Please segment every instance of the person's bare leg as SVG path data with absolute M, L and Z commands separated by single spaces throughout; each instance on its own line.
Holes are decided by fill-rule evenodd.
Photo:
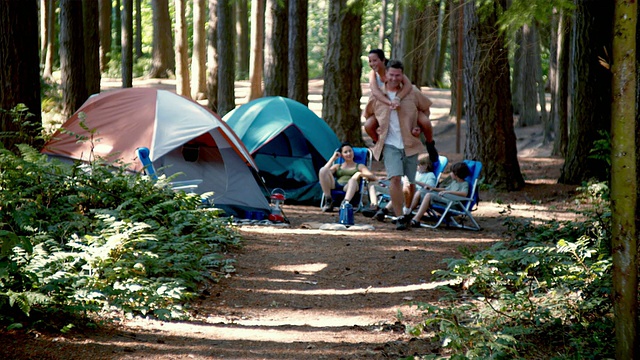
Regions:
M 370 116 L 365 122 L 365 126 L 364 124 L 365 131 L 373 141 L 375 143 L 379 140 L 379 136 L 377 132 L 379 125 L 377 120 L 374 116 Z
M 420 200 L 420 194 L 419 192 L 415 192 L 413 198 L 412 198 L 410 207 L 411 211 L 417 207 Z
M 358 181 L 353 178 L 351 178 L 345 187 L 345 196 L 344 200 L 350 202 L 359 187 Z
M 326 197 L 330 199 L 331 197 L 331 191 L 335 186 L 335 181 L 332 173 L 329 169 L 321 168 L 318 175 L 320 184 L 323 192 Z
M 422 217 L 429 208 L 430 206 L 431 199 L 432 193 L 427 193 L 420 206 L 412 220 L 419 222 Z
M 403 198 L 402 184 L 400 176 L 395 176 L 390 179 L 389 193 L 390 193 L 391 202 L 393 205 L 394 214 L 398 217 L 403 215 L 402 211 L 403 203 L 404 203 Z

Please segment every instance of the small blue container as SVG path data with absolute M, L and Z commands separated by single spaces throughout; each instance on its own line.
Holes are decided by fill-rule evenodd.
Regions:
M 340 224 L 347 225 L 354 225 L 354 217 L 353 206 L 348 202 L 346 201 L 341 204 L 339 214 L 339 220 Z

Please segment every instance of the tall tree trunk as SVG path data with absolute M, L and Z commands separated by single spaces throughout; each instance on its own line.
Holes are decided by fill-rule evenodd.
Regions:
M 235 4 L 236 6 L 236 29 L 238 42 L 237 49 L 237 67 L 238 78 L 243 79 L 248 79 L 249 75 L 250 51 L 250 40 L 249 19 L 248 0 L 237 0 Z
M 426 45 L 422 52 L 424 55 L 424 74 L 423 78 L 424 80 L 423 84 L 431 87 L 435 86 L 435 70 L 438 58 L 438 35 L 440 6 L 438 0 L 431 5 L 427 7 L 427 11 L 428 21 L 425 25 L 426 35 L 425 33 Z
M 85 83 L 85 64 L 82 10 L 82 2 L 74 0 L 60 0 L 60 50 L 61 72 L 61 79 L 63 98 L 63 108 L 62 113 L 65 118 L 70 117 L 84 102 L 88 97 L 88 92 Z
M 564 10 L 558 15 L 557 46 L 557 66 L 555 86 L 555 107 L 552 116 L 554 117 L 555 135 L 556 135 L 552 152 L 553 155 L 565 156 L 568 144 L 568 130 L 569 96 L 568 90 L 569 82 L 569 57 L 571 38 L 571 15 Z
M 99 21 L 100 43 L 100 68 L 101 72 L 105 72 L 107 70 L 110 59 L 111 45 L 111 24 L 112 2 L 111 0 L 99 0 Z
M 637 2 L 630 0 L 615 0 L 614 33 L 612 51 L 612 95 L 613 103 L 611 116 L 612 126 L 611 163 L 612 167 L 611 186 L 612 237 L 613 279 L 613 291 L 612 295 L 615 321 L 616 359 L 636 359 L 638 355 L 637 322 L 638 292 L 638 269 L 636 216 L 637 204 L 636 133 L 636 85 L 637 67 L 636 56 Z
M 265 4 L 264 0 L 252 0 L 251 5 L 251 42 L 250 65 L 249 73 L 251 86 L 248 100 L 253 100 L 263 96 L 262 86 L 264 55 L 263 51 L 264 43 L 264 24 Z
M 115 0 L 113 11 L 113 20 L 112 20 L 114 32 L 114 42 L 113 40 L 114 53 L 120 54 L 122 45 L 121 42 L 122 35 L 121 32 L 121 0 Z
M 446 59 L 446 53 L 447 45 L 449 42 L 450 26 L 449 28 L 451 14 L 450 9 L 451 8 L 449 0 L 443 0 L 444 4 L 444 10 L 439 22 L 440 32 L 440 39 L 438 49 L 438 54 L 436 67 L 434 77 L 436 87 L 440 88 L 444 87 L 444 71 Z
M 522 110 L 518 121 L 517 126 L 524 127 L 540 123 L 537 108 L 537 81 L 536 72 L 538 59 L 536 57 L 536 30 L 533 25 L 525 24 L 522 28 L 522 44 L 521 48 L 522 54 L 521 60 L 517 62 L 521 76 L 521 80 L 518 85 L 521 86 L 522 102 Z
M 228 1 L 220 1 L 217 8 L 218 20 L 218 30 L 217 47 L 219 56 L 218 67 L 218 113 L 221 117 L 235 108 L 235 100 L 234 85 L 235 75 L 234 36 L 233 7 Z
M 392 34 L 391 59 L 401 59 L 404 57 L 403 36 L 402 24 L 404 23 L 404 12 L 405 7 L 404 2 L 399 0 L 395 0 L 394 5 L 394 10 L 393 23 Z
M 523 103 L 523 94 L 524 86 L 522 85 L 524 80 L 524 73 L 522 64 L 525 60 L 525 53 L 524 48 L 525 44 L 522 27 L 515 32 L 515 46 L 512 65 L 513 71 L 511 87 L 512 95 L 512 104 L 514 115 L 522 116 L 524 106 Z
M 486 6 L 482 19 L 478 16 L 475 2 L 467 2 L 464 6 L 466 34 L 465 38 L 464 61 L 467 107 L 466 109 L 468 128 L 465 157 L 469 159 L 479 159 L 483 164 L 485 182 L 499 189 L 518 190 L 524 186 L 524 180 L 520 171 L 518 160 L 511 102 L 510 80 L 507 44 L 497 25 L 497 14 L 505 8 L 507 0 L 497 0 Z M 487 59 L 492 59 L 492 66 L 486 66 Z
M 141 2 L 142 0 L 135 0 L 135 42 L 134 46 L 135 50 L 135 60 L 139 59 L 143 56 L 142 47 L 142 25 Z
M 207 103 L 208 108 L 217 113 L 218 93 L 218 66 L 217 35 L 218 19 L 217 14 L 218 0 L 209 0 L 209 5 L 208 38 L 207 52 L 208 64 L 207 98 L 208 102 Z
M 55 24 L 56 14 L 54 4 L 55 6 L 55 0 L 46 0 L 45 6 L 47 7 L 47 13 L 48 13 L 46 26 L 48 30 L 46 36 L 46 47 L 43 54 L 44 58 L 43 78 L 51 78 L 53 71 L 53 67 L 55 52 Z
M 548 76 L 550 96 L 550 110 L 548 120 L 552 127 L 551 130 L 557 140 L 558 135 L 557 132 L 556 96 L 557 96 L 556 88 L 558 77 L 558 32 L 560 21 L 560 13 L 558 9 L 554 7 L 552 11 L 550 26 L 549 58 L 549 65 Z
M 382 0 L 381 7 L 381 14 L 379 32 L 378 36 L 379 40 L 378 48 L 384 51 L 385 47 L 386 33 L 387 26 L 386 28 L 387 20 L 388 4 L 388 0 Z
M 540 119 L 543 125 L 543 144 L 548 144 L 552 141 L 553 124 L 549 119 L 546 107 L 546 96 L 545 89 L 546 85 L 543 76 L 540 33 L 539 29 L 539 25 L 536 20 L 534 23 L 535 35 L 534 44 L 536 64 L 535 74 L 537 86 L 538 99 L 538 103 L 540 107 Z
M 416 85 L 415 68 L 412 59 L 416 39 L 417 25 L 422 23 L 419 19 L 419 15 L 418 10 L 414 4 L 408 4 L 403 7 L 402 22 L 400 26 L 400 31 L 402 32 L 400 45 L 401 49 L 402 57 L 397 59 L 403 62 L 404 66 L 404 74 Z
M 153 16 L 153 43 L 152 68 L 148 76 L 151 78 L 167 78 L 175 72 L 175 54 L 173 46 L 173 42 L 168 0 L 152 0 Z
M 44 57 L 46 50 L 49 30 L 48 25 L 50 15 L 48 3 L 52 0 L 39 0 L 40 22 L 40 58 L 40 64 L 43 65 L 45 60 Z
M 121 42 L 122 55 L 121 56 L 122 82 L 122 88 L 128 88 L 132 87 L 133 67 L 133 0 L 122 0 L 122 9 L 121 13 L 122 17 L 121 22 L 122 29 L 121 30 L 122 37 Z
M 188 48 L 188 39 L 186 19 L 186 5 L 185 0 L 174 0 L 175 14 L 175 42 L 176 84 L 176 93 L 186 97 L 190 97 L 189 69 Z
M 83 0 L 83 18 L 84 40 L 85 63 L 86 86 L 89 95 L 100 93 L 100 88 L 101 75 L 100 68 L 100 54 L 99 11 L 99 4 L 94 0 Z
M 296 0 L 289 3 L 289 36 L 288 40 L 289 46 L 288 57 L 288 97 L 308 106 L 308 87 L 309 75 L 308 77 L 307 34 L 308 0 Z
M 459 69 L 462 69 L 461 63 L 459 66 L 459 58 L 460 60 L 462 55 L 459 49 L 464 44 L 460 44 L 460 32 L 464 38 L 465 33 L 463 27 L 464 23 L 463 12 L 463 6 L 461 5 L 459 0 L 446 0 L 450 2 L 450 14 L 451 18 L 450 25 L 450 30 L 452 35 L 451 40 L 450 52 L 451 66 L 451 102 L 449 116 L 458 116 L 457 111 L 457 106 L 459 99 L 464 99 L 464 93 L 462 92 L 458 93 L 458 79 L 462 80 L 464 78 L 459 73 Z M 461 117 L 464 114 L 460 114 Z
M 192 75 L 191 94 L 192 98 L 200 100 L 205 98 L 205 95 L 207 91 L 206 82 L 206 57 L 207 57 L 205 24 L 206 22 L 206 4 L 205 0 L 194 0 L 193 5 L 193 40 L 192 61 L 191 65 L 192 71 Z
M 41 132 L 41 108 L 38 45 L 38 32 L 32 30 L 38 27 L 38 0 L 24 0 L 22 1 L 0 1 L 0 52 L 0 109 L 5 111 L 0 111 L 0 132 L 5 133 L 15 133 L 14 137 L 3 137 L 2 142 L 3 147 L 12 151 L 17 151 L 16 144 L 26 143 L 38 148 L 42 145 L 42 140 L 39 140 Z M 33 115 L 29 120 L 31 125 L 17 122 L 6 112 L 16 107 L 19 103 L 23 103 Z
M 339 139 L 350 142 L 353 146 L 363 146 L 360 116 L 360 100 L 362 93 L 360 83 L 362 64 L 360 59 L 362 46 L 361 35 L 363 0 L 350 1 L 346 0 L 330 0 L 329 5 L 328 41 L 326 54 L 324 62 L 324 82 L 322 102 L 322 117 L 334 131 Z
M 264 62 L 264 96 L 287 96 L 288 92 L 287 88 L 288 50 L 288 28 L 287 24 L 288 12 L 288 0 L 266 0 L 265 23 L 265 39 Z
M 591 152 L 595 141 L 603 138 L 601 131 L 610 131 L 611 121 L 611 71 L 601 65 L 599 57 L 610 63 L 609 55 L 611 47 L 612 31 L 613 3 L 594 0 L 576 0 L 573 47 L 572 54 L 571 71 L 575 78 L 571 82 L 571 114 L 569 126 L 570 135 L 567 153 L 559 182 L 569 184 L 578 184 L 591 178 L 606 179 L 608 175 L 608 165 L 605 159 L 598 159 L 593 157 Z

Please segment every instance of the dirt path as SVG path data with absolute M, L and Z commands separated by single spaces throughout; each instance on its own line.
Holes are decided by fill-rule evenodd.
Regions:
M 305 224 L 337 222 L 337 214 L 320 213 L 319 207 L 284 205 L 284 210 L 291 222 L 291 227 L 243 227 L 239 229 L 245 240 L 245 248 L 232 256 L 237 260 L 236 273 L 203 292 L 193 309 L 195 322 L 165 322 L 145 320 L 125 320 L 118 327 L 94 332 L 71 332 L 64 335 L 11 331 L 3 333 L 4 347 L 0 347 L 0 358 L 15 359 L 362 359 L 392 359 L 431 352 L 433 347 L 428 336 L 415 340 L 405 332 L 405 325 L 417 322 L 420 315 L 411 302 L 436 302 L 439 296 L 431 271 L 443 266 L 442 259 L 457 257 L 459 247 L 482 247 L 504 238 L 502 223 L 506 215 L 537 219 L 566 217 L 574 187 L 555 185 L 562 160 L 548 157 L 548 147 L 539 147 L 541 131 L 535 127 L 518 130 L 520 164 L 528 184 L 522 192 L 504 194 L 481 191 L 481 205 L 474 215 L 483 228 L 480 232 L 440 229 L 412 229 L 408 231 L 396 231 L 394 225 L 356 215 L 356 223 L 373 226 L 373 231 L 325 231 L 305 228 Z M 461 159 L 461 154 L 455 154 L 455 119 L 448 119 L 448 94 L 440 90 L 429 90 L 429 95 L 434 101 L 433 117 L 437 146 L 453 162 Z M 373 170 L 380 171 L 382 166 L 376 162 Z M 312 101 L 311 107 L 317 109 L 318 101 Z M 512 209 L 505 214 L 507 203 Z

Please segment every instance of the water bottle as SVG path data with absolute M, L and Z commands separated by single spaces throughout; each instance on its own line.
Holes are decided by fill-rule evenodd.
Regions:
M 339 220 L 340 224 L 347 225 L 354 225 L 354 216 L 353 207 L 348 201 L 344 201 L 341 205 L 340 207 L 339 216 Z

